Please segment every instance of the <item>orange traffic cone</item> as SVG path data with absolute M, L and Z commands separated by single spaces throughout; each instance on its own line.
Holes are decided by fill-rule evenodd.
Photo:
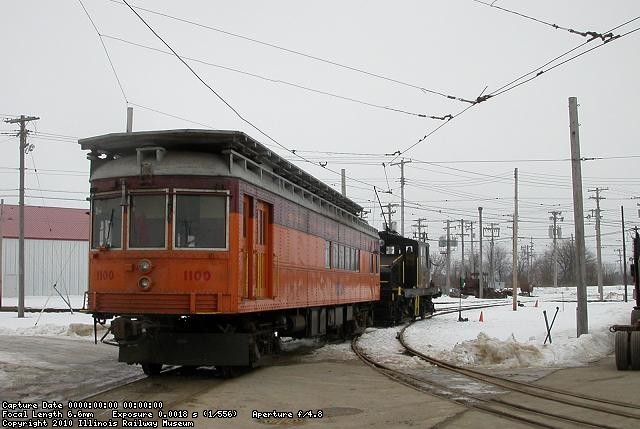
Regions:
M 479 322 L 483 322 L 484 320 L 483 316 L 483 312 L 481 311 L 479 319 Z
M 534 307 L 536 307 L 537 309 L 538 305 L 538 300 L 536 300 Z

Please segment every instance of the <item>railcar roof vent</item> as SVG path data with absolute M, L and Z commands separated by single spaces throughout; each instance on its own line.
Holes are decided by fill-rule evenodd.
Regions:
M 148 147 L 136 148 L 137 156 L 137 163 L 139 167 L 145 162 L 154 160 L 157 162 L 161 162 L 164 157 L 166 153 L 166 149 L 162 147 L 153 146 L 155 147 Z

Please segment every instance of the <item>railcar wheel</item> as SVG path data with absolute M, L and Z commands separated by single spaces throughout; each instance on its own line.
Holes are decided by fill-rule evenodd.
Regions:
M 143 363 L 142 366 L 143 372 L 148 376 L 154 376 L 160 374 L 160 372 L 162 368 L 162 364 L 154 363 Z
M 629 367 L 629 334 L 625 331 L 617 331 L 615 338 L 615 356 L 616 366 L 618 370 L 627 370 Z
M 630 357 L 631 369 L 636 370 L 640 370 L 640 331 L 632 331 L 630 336 L 629 345 L 629 351 Z
M 237 374 L 237 371 L 235 367 L 231 366 L 219 366 L 218 369 L 222 378 L 224 379 L 228 379 L 235 378 Z

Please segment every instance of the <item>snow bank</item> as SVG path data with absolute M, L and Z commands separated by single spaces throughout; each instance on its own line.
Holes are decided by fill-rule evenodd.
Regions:
M 458 322 L 458 312 L 439 316 L 429 320 L 417 322 L 406 331 L 406 341 L 415 349 L 435 358 L 459 365 L 500 368 L 544 367 L 548 368 L 584 365 L 603 358 L 613 352 L 614 336 L 608 330 L 609 325 L 627 323 L 634 302 L 623 303 L 624 286 L 605 287 L 605 298 L 614 302 L 592 302 L 588 303 L 589 333 L 576 338 L 576 289 L 554 288 L 539 288 L 534 291 L 536 296 L 517 298 L 525 305 L 514 312 L 510 304 L 511 298 L 504 300 L 508 305 L 480 310 L 469 310 L 462 312 L 469 322 Z M 415 368 L 417 364 L 406 356 L 395 338 L 398 327 L 368 331 L 361 339 L 363 346 L 374 359 L 400 367 Z M 543 312 L 547 312 L 548 322 L 552 321 L 557 308 L 557 315 L 551 333 L 552 343 L 545 342 L 546 332 Z M 471 297 L 462 302 L 463 308 L 478 304 L 480 300 Z M 588 288 L 589 300 L 599 298 L 597 287 Z M 452 298 L 445 298 L 447 304 L 440 307 L 451 307 Z M 484 322 L 478 320 L 482 311 Z
M 50 336 L 54 336 L 67 337 L 73 339 L 88 339 L 93 340 L 93 320 L 91 316 L 87 314 L 74 312 L 74 314 L 68 313 L 41 313 L 26 312 L 24 318 L 18 318 L 16 312 L 0 312 L 0 335 Z M 104 327 L 98 326 L 98 336 L 103 335 L 105 331 Z

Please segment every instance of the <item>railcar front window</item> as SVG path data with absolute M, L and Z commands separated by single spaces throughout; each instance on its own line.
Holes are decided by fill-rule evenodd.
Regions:
M 175 248 L 226 248 L 226 205 L 227 197 L 218 195 L 177 195 L 175 213 Z
M 110 198 L 106 199 L 97 199 L 93 200 L 92 239 L 92 248 L 95 249 L 102 247 L 117 248 L 121 248 L 122 220 L 121 216 L 122 212 L 120 204 L 120 198 Z
M 166 199 L 165 195 L 132 195 L 130 205 L 129 234 L 129 247 L 134 248 L 165 248 L 166 214 Z

